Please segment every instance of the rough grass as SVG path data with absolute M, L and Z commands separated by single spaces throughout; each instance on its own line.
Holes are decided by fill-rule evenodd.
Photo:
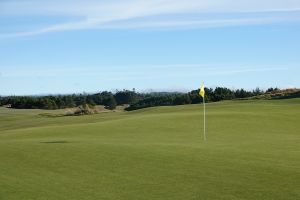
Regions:
M 290 99 L 288 100 L 258 101 L 229 101 L 207 104 L 207 118 L 208 140 L 205 144 L 202 140 L 202 105 L 196 105 L 152 108 L 130 112 L 103 113 L 89 116 L 52 118 L 40 116 L 41 110 L 12 110 L 0 108 L 0 200 L 45 199 L 49 200 L 68 199 L 112 199 L 145 200 L 160 199 L 164 200 L 203 199 L 250 199 L 280 199 L 284 200 L 300 199 L 300 99 Z M 58 115 L 60 111 L 50 111 Z
M 245 98 L 246 100 L 253 99 L 258 99 L 262 100 L 262 99 L 266 100 L 287 99 L 296 98 L 300 98 L 300 89 L 294 88 L 294 89 L 276 90 L 260 95 L 252 97 L 246 98 Z

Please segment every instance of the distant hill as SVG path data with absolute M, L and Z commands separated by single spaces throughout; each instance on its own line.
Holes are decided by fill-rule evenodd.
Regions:
M 272 90 L 274 91 L 267 92 L 261 95 L 256 96 L 247 98 L 248 99 L 262 99 L 266 100 L 277 99 L 285 99 L 296 98 L 300 98 L 300 89 L 292 88 L 293 89 L 276 90 Z

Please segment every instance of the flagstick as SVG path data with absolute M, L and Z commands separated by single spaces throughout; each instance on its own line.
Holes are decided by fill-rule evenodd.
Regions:
M 206 141 L 206 134 L 205 121 L 206 116 L 205 115 L 206 115 L 205 110 L 205 98 L 203 97 L 204 113 L 203 111 L 204 114 L 204 141 Z

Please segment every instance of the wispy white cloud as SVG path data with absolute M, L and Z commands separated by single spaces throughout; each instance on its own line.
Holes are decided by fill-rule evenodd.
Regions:
M 213 27 L 234 26 L 272 23 L 286 21 L 300 21 L 300 16 L 298 12 L 300 9 L 300 0 L 246 0 L 242 1 L 226 0 L 212 0 L 208 1 L 198 0 L 153 0 L 149 1 L 135 0 L 122 0 L 102 1 L 88 0 L 84 1 L 74 0 L 66 0 L 60 1 L 56 0 L 50 1 L 41 1 L 33 0 L 13 1 L 6 1 L 0 4 L 1 9 L 0 16 L 16 17 L 37 16 L 48 16 L 46 17 L 59 16 L 80 17 L 81 20 L 72 22 L 56 24 L 36 29 L 10 33 L 4 32 L 0 33 L 0 37 L 7 37 L 28 36 L 60 31 L 88 29 L 137 28 L 174 28 L 178 27 L 189 28 L 206 28 Z M 297 12 L 297 15 L 288 13 Z M 153 19 L 154 15 L 158 17 Z
M 223 76 L 230 76 L 240 74 L 252 74 L 268 72 L 285 71 L 289 69 L 285 67 L 275 66 L 256 66 L 252 67 L 238 66 L 212 65 L 198 64 L 179 64 L 175 65 L 169 64 L 171 65 L 147 65 L 125 66 L 103 66 L 79 68 L 80 67 L 47 67 L 46 69 L 27 67 L 20 68 L 16 71 L 11 67 L 4 68 L 1 70 L 2 78 L 52 78 L 83 77 L 81 76 L 94 78 L 98 77 L 104 80 L 111 81 L 134 80 L 152 80 L 170 78 L 190 78 L 202 76 L 212 77 Z
M 151 15 L 156 14 L 179 13 L 195 11 L 204 12 L 261 12 L 284 11 L 291 11 L 300 10 L 300 2 L 297 0 L 243 0 L 239 1 L 233 0 L 212 0 L 208 1 L 200 0 L 187 0 L 183 1 L 179 0 L 153 0 L 149 1 L 137 0 L 112 0 L 108 1 L 94 0 L 54 0 L 50 1 L 30 0 L 11 0 L 2 2 L 2 7 L 1 14 L 12 15 L 62 15 L 93 16 L 109 16 L 110 19 L 113 16 Z

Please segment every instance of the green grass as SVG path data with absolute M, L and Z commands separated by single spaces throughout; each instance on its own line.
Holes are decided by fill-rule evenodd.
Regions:
M 264 200 L 273 199 L 300 199 L 300 99 L 291 99 L 287 100 L 254 101 L 226 101 L 218 103 L 207 104 L 207 142 L 202 141 L 202 105 L 194 105 L 150 108 L 131 112 L 102 113 L 97 115 L 74 117 L 46 117 L 40 114 L 50 112 L 39 110 L 12 110 L 0 108 L 0 200 L 34 200 L 86 199 L 123 200 L 148 200 L 159 199 L 163 200 L 222 199 L 231 200 L 240 199 L 247 200 L 260 199 Z M 54 115 L 62 111 L 49 111 Z

